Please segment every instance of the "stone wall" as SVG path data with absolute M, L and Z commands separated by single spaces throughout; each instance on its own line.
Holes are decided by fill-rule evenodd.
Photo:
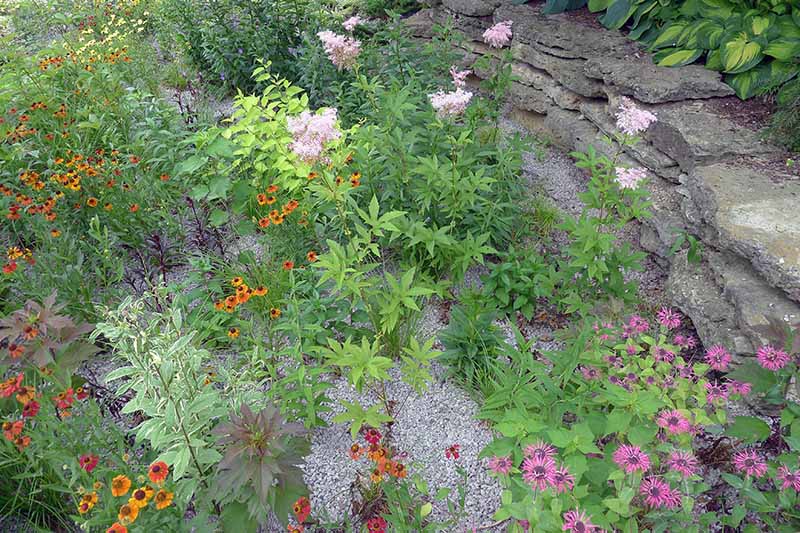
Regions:
M 626 152 L 627 164 L 649 168 L 653 218 L 643 221 L 640 242 L 669 272 L 667 290 L 675 305 L 692 319 L 705 346 L 724 344 L 741 357 L 752 356 L 758 346 L 768 341 L 762 330 L 771 317 L 796 324 L 800 318 L 800 177 L 787 172 L 779 149 L 762 141 L 758 132 L 738 124 L 737 105 L 732 89 L 721 81 L 720 75 L 697 64 L 673 69 L 655 66 L 646 52 L 619 32 L 606 30 L 583 12 L 543 16 L 540 4 L 514 5 L 476 0 L 447 0 L 415 14 L 406 21 L 417 37 L 430 38 L 432 25 L 450 20 L 467 37 L 462 45 L 466 67 L 480 55 L 497 53 L 482 43 L 480 34 L 494 22 L 513 20 L 514 82 L 511 95 L 515 118 L 533 131 L 543 132 L 564 150 L 585 150 L 590 144 L 602 150 L 601 136 L 613 130 L 620 97 L 628 96 L 659 117 L 640 144 Z M 703 242 L 703 264 L 688 264 L 685 253 L 670 255 L 669 250 L 678 231 L 687 231 Z

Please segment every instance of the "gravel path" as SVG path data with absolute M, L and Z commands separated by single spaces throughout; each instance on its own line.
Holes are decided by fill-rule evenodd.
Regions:
M 463 531 L 491 523 L 491 516 L 499 505 L 500 486 L 487 472 L 484 461 L 477 459 L 478 453 L 493 440 L 491 431 L 476 419 L 478 407 L 464 391 L 442 377 L 444 373 L 440 366 L 433 369 L 437 377 L 424 395 L 417 396 L 409 386 L 402 382 L 398 372 L 394 371 L 392 380 L 387 383 L 387 396 L 402 406 L 394 421 L 391 431 L 391 445 L 396 454 L 405 456 L 411 475 L 418 473 L 427 481 L 431 495 L 444 486 L 452 489 L 453 496 L 460 479 L 456 469 L 457 465 L 465 469 L 469 479 L 466 489 L 466 515 L 454 531 Z M 350 513 L 351 486 L 359 473 L 368 477 L 370 462 L 365 459 L 354 461 L 347 455 L 352 442 L 347 424 L 332 424 L 314 431 L 311 454 L 306 457 L 305 475 L 315 516 L 323 520 L 340 521 Z M 337 401 L 359 401 L 365 408 L 377 403 L 377 398 L 371 393 L 358 394 L 344 379 L 337 379 L 328 394 L 336 403 L 332 413 L 327 414 L 328 420 L 344 410 Z M 445 458 L 445 448 L 452 444 L 460 444 L 460 458 L 456 461 Z M 432 517 L 439 520 L 447 517 L 447 508 L 443 502 L 435 502 Z

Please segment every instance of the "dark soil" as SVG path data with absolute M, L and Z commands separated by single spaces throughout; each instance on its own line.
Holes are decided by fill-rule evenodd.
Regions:
M 735 96 L 727 96 L 729 97 L 714 98 L 707 101 L 708 107 L 712 110 L 723 116 L 739 126 L 756 131 L 761 130 L 769 125 L 771 117 L 775 110 L 774 103 L 764 98 L 754 98 L 743 101 Z

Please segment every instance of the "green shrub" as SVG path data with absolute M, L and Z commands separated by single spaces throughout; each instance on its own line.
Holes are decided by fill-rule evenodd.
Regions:
M 207 74 L 207 81 L 248 92 L 257 87 L 251 76 L 261 59 L 271 61 L 275 70 L 289 79 L 294 80 L 299 76 L 298 66 L 294 56 L 294 50 L 301 45 L 301 30 L 314 25 L 313 17 L 317 12 L 309 0 L 211 0 L 207 2 L 197 2 L 190 0 L 167 0 L 159 5 L 159 17 L 162 23 L 159 29 L 160 39 L 165 43 L 177 43 L 202 72 Z
M 800 151 L 800 79 L 796 79 L 791 82 L 786 84 L 778 94 L 777 97 L 778 108 L 772 118 L 772 123 L 768 133 L 772 140 L 781 144 L 793 151 Z

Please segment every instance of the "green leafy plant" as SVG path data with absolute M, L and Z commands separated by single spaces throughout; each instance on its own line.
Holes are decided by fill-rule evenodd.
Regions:
M 269 510 L 274 510 L 281 521 L 286 521 L 294 501 L 306 491 L 299 466 L 308 450 L 308 441 L 303 436 L 304 432 L 301 425 L 284 421 L 277 408 L 270 406 L 265 407 L 256 414 L 244 403 L 241 407 L 241 414 L 229 413 L 230 422 L 223 423 L 214 428 L 213 433 L 219 436 L 217 443 L 224 448 L 224 455 L 217 466 L 215 481 L 221 491 L 220 500 L 224 502 L 231 501 L 245 504 L 252 520 L 261 520 Z M 229 515 L 239 511 L 234 505 L 223 514 L 223 521 Z
M 493 375 L 497 367 L 501 364 L 498 359 L 504 352 L 506 345 L 500 330 L 494 323 L 497 318 L 497 311 L 488 306 L 477 297 L 467 297 L 458 305 L 452 308 L 449 325 L 438 336 L 445 348 L 439 359 L 449 367 L 452 374 L 464 383 L 479 390 L 482 381 Z

